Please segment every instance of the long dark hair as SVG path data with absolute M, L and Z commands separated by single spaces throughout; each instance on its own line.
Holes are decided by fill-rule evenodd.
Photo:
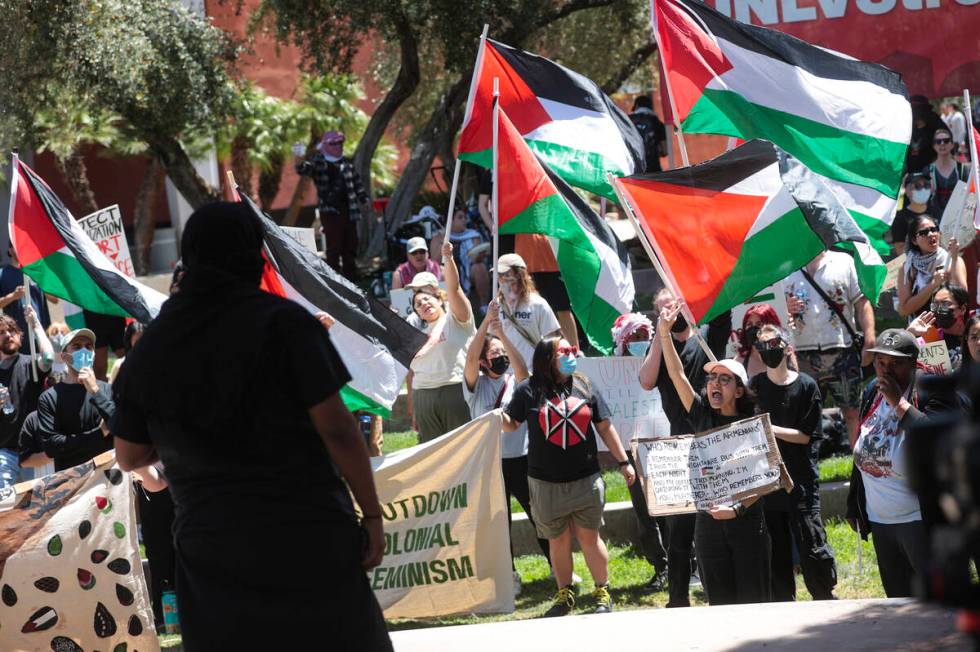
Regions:
M 531 385 L 547 395 L 557 394 L 567 389 L 560 380 L 553 364 L 553 360 L 562 338 L 558 337 L 548 337 L 539 341 L 534 350 L 532 358 L 532 374 L 530 380 Z M 587 397 L 592 396 L 592 387 L 589 379 L 580 373 L 574 373 L 571 377 L 573 384 Z
M 922 254 L 922 251 L 916 243 L 917 233 L 923 220 L 929 220 L 933 225 L 938 226 L 939 222 L 927 212 L 926 213 L 914 214 L 909 221 L 909 228 L 906 241 L 906 249 L 914 250 L 917 253 Z
M 980 365 L 980 362 L 974 361 L 971 353 L 969 349 L 969 338 L 971 329 L 975 327 L 980 327 L 980 310 L 971 316 L 966 320 L 961 349 L 961 372 L 967 374 L 974 368 Z

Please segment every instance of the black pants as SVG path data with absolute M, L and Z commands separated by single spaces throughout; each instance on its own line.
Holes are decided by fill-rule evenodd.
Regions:
M 340 215 L 335 214 L 327 215 L 321 211 L 322 228 L 326 239 L 326 260 L 331 267 L 353 282 L 357 280 L 356 258 L 358 246 L 357 223 L 348 219 L 348 213 L 345 209 Z
M 669 593 L 668 607 L 685 607 L 690 606 L 689 593 L 689 587 L 692 570 L 691 557 L 694 544 L 696 515 L 691 513 L 666 517 L 668 532 L 668 583 Z
M 668 558 L 661 534 L 659 519 L 649 515 L 647 503 L 640 482 L 636 481 L 629 488 L 630 496 L 636 518 L 638 522 L 640 535 L 639 546 L 645 558 L 654 568 L 658 575 L 667 571 L 668 565 Z M 636 468 L 631 450 L 627 450 L 626 454 L 629 461 Z
M 766 525 L 761 501 L 757 501 L 740 516 L 729 520 L 716 520 L 706 512 L 698 512 L 696 516 L 695 541 L 703 585 L 710 605 L 757 603 L 770 601 L 770 540 Z
M 511 522 L 511 515 L 510 498 L 513 496 L 523 508 L 532 527 L 536 529 L 531 511 L 528 480 L 528 461 L 526 456 L 502 459 L 502 470 L 504 481 L 508 514 L 508 521 Z M 538 543 L 543 555 L 550 561 L 549 542 L 545 539 L 538 538 Z M 511 554 L 513 567 L 513 545 L 511 541 Z
M 793 560 L 793 547 L 795 542 L 806 586 L 814 600 L 833 599 L 833 589 L 836 585 L 837 578 L 835 561 L 832 550 L 829 545 L 819 510 L 792 509 L 788 511 L 765 510 L 765 519 L 772 543 L 771 571 L 772 575 L 772 600 L 777 601 L 794 601 L 796 596 L 796 585 Z
M 871 530 L 879 571 L 886 596 L 890 598 L 899 597 L 912 597 L 913 577 L 922 570 L 927 554 L 927 539 L 923 522 L 919 520 L 913 522 L 897 524 L 887 524 L 871 523 Z
M 138 509 L 140 517 L 142 535 L 150 570 L 151 585 L 150 590 L 154 616 L 157 625 L 163 627 L 162 592 L 164 583 L 168 584 L 172 590 L 175 586 L 175 554 L 172 530 L 174 518 L 174 504 L 169 489 L 150 493 L 137 486 Z

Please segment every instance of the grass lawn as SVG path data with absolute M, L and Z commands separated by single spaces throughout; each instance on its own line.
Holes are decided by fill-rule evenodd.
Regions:
M 819 478 L 822 483 L 840 481 L 846 481 L 850 479 L 853 466 L 853 457 L 848 454 L 843 456 L 836 456 L 827 458 L 819 462 Z

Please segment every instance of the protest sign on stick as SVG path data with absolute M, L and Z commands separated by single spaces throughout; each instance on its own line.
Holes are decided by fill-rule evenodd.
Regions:
M 782 489 L 791 489 L 793 484 L 782 462 L 767 413 L 701 433 L 656 439 L 642 439 L 634 442 L 634 456 L 639 466 L 639 475 L 651 516 L 691 513 L 716 505 L 728 505 L 751 496 L 758 496 Z
M 590 380 L 595 391 L 601 395 L 611 412 L 610 420 L 615 428 L 625 450 L 629 450 L 632 439 L 666 437 L 670 432 L 670 425 L 662 408 L 659 391 L 655 389 L 651 392 L 644 390 L 639 384 L 639 369 L 644 359 L 637 357 L 587 357 L 578 359 L 578 370 Z M 597 443 L 599 452 L 608 450 L 603 440 L 598 438 Z
M 882 292 L 895 289 L 897 285 L 899 275 L 904 267 L 906 259 L 906 253 L 902 254 L 893 259 L 886 264 L 886 276 L 882 288 Z
M 118 270 L 130 278 L 134 278 L 135 274 L 130 251 L 124 229 L 122 216 L 118 205 L 113 205 L 97 211 L 79 219 L 78 223 L 96 244 L 101 252 L 113 263 Z
M 927 343 L 920 347 L 917 363 L 918 367 L 928 374 L 943 375 L 949 375 L 952 371 L 952 367 L 947 345 L 945 341 L 941 340 L 940 341 Z
M 974 240 L 976 230 L 973 223 L 974 219 L 975 197 L 971 196 L 967 183 L 958 179 L 943 213 L 940 224 L 941 246 L 949 248 L 950 240 L 954 238 L 963 249 Z

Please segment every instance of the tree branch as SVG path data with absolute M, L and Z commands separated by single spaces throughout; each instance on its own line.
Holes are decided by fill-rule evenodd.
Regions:
M 614 4 L 615 0 L 572 0 L 554 11 L 545 13 L 539 21 L 535 25 L 535 30 L 544 27 L 569 15 L 578 11 L 595 8 L 608 6 Z
M 612 75 L 607 80 L 601 87 L 602 92 L 608 95 L 615 93 L 640 65 L 646 61 L 657 49 L 657 45 L 655 41 L 650 41 L 634 50 L 619 69 Z

